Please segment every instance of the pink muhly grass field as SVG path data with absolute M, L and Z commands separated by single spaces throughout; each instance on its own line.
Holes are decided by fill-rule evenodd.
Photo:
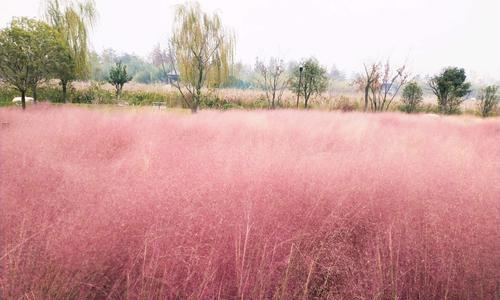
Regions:
M 281 111 L 273 112 L 203 112 L 194 116 L 144 112 L 108 112 L 71 108 L 53 108 L 38 105 L 24 112 L 14 109 L 1 109 L 0 144 L 0 299 L 9 299 L 325 299 L 499 299 L 500 121 L 389 114 L 353 114 Z

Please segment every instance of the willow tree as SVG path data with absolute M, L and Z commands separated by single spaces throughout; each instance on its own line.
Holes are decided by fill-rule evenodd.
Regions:
M 89 56 L 89 45 L 88 40 L 89 34 L 89 30 L 95 23 L 97 13 L 93 0 L 87 0 L 75 2 L 69 0 L 65 1 L 53 0 L 46 0 L 45 13 L 45 19 L 51 25 L 60 33 L 63 39 L 64 46 L 68 49 L 69 60 L 56 66 L 56 75 L 60 81 L 62 88 L 64 102 L 67 102 L 67 87 L 70 82 L 77 79 L 85 79 L 88 75 L 90 71 Z
M 217 87 L 228 80 L 233 59 L 234 47 L 234 38 L 222 25 L 220 18 L 217 14 L 210 15 L 202 11 L 198 3 L 179 5 L 176 10 L 173 33 L 170 43 L 169 56 L 172 68 L 176 74 L 180 75 L 180 81 L 171 83 L 179 90 L 186 105 L 190 108 L 193 113 L 196 113 L 202 99 L 202 89 L 205 87 Z

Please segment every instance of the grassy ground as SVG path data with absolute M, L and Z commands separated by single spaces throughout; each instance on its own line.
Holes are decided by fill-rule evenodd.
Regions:
M 498 208 L 500 196 L 500 120 L 422 115 L 341 113 L 312 111 L 230 112 L 204 111 L 196 115 L 159 113 L 149 108 L 83 107 L 38 105 L 25 111 L 13 108 L 0 109 L 0 283 L 0 299 L 398 299 L 498 299 Z

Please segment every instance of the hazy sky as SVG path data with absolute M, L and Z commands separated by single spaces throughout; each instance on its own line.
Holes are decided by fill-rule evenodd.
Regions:
M 289 60 L 315 56 L 327 67 L 334 65 L 348 73 L 362 70 L 363 62 L 388 59 L 396 63 L 406 61 L 413 73 L 425 75 L 437 72 L 442 68 L 451 65 L 464 67 L 475 78 L 494 78 L 500 81 L 500 0 L 245 0 L 201 0 L 202 9 L 220 14 L 224 23 L 236 33 L 237 39 L 236 55 L 238 60 L 252 65 L 257 57 L 278 56 Z M 92 36 L 92 44 L 96 51 L 111 47 L 120 52 L 129 52 L 146 56 L 158 42 L 164 45 L 170 33 L 175 5 L 185 1 L 161 0 L 122 1 L 114 0 L 96 0 L 100 17 Z M 39 0 L 0 0 L 0 23 L 3 27 L 14 16 L 39 16 Z

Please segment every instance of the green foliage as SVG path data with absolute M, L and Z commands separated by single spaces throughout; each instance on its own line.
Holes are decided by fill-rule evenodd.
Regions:
M 117 62 L 115 66 L 110 70 L 109 75 L 108 82 L 113 85 L 116 91 L 116 95 L 117 99 L 120 99 L 120 96 L 124 85 L 132 79 L 132 77 L 127 74 L 127 66 L 122 64 L 121 62 Z
M 319 63 L 316 58 L 309 58 L 293 68 L 292 73 L 291 85 L 291 90 L 296 94 L 304 97 L 305 107 L 306 109 L 308 107 L 308 103 L 311 96 L 318 95 L 326 91 L 328 87 L 329 80 L 326 68 L 322 67 Z M 302 72 L 300 71 L 302 67 Z
M 479 110 L 481 114 L 481 116 L 486 117 L 490 116 L 496 109 L 498 104 L 500 100 L 500 96 L 497 96 L 498 86 L 487 86 L 487 87 L 481 90 L 478 100 L 479 102 Z
M 133 75 L 133 80 L 139 83 L 141 83 L 148 84 L 153 82 L 153 77 L 152 73 L 146 70 L 142 70 L 144 71 L 139 71 L 134 77 Z
M 242 108 L 242 106 L 237 103 L 234 103 L 227 100 L 216 95 L 214 95 L 209 94 L 203 96 L 200 107 L 204 108 L 221 110 L 238 109 Z
M 12 104 L 12 99 L 15 97 L 19 96 L 19 92 L 16 89 L 9 85 L 4 85 L 0 84 L 0 106 L 7 106 Z
M 74 63 L 74 78 L 69 78 L 70 80 L 75 79 L 83 79 L 88 76 L 89 68 L 89 54 L 88 39 L 89 27 L 93 26 L 97 15 L 94 2 L 90 0 L 82 2 L 67 1 L 51 0 L 47 0 L 45 10 L 45 18 L 62 36 L 65 43 L 70 51 L 70 55 Z
M 114 67 L 117 62 L 127 65 L 127 73 L 132 77 L 132 81 L 146 84 L 160 82 L 166 82 L 164 72 L 158 67 L 151 62 L 144 59 L 139 56 L 125 53 L 120 55 L 116 54 L 113 49 L 106 49 L 100 54 L 93 52 L 90 53 L 90 69 L 91 67 L 90 79 L 94 81 L 107 81 L 110 70 Z
M 182 106 L 183 102 L 178 93 L 161 93 L 157 92 L 135 91 L 124 91 L 122 95 L 122 99 L 126 101 L 132 105 L 149 106 L 153 104 L 153 102 L 165 102 L 168 107 L 173 107 Z
M 33 33 L 34 37 L 32 44 L 31 52 L 33 56 L 32 63 L 32 73 L 30 77 L 29 84 L 32 90 L 33 97 L 36 102 L 37 99 L 37 87 L 41 82 L 52 78 L 55 76 L 56 68 L 59 64 L 67 63 L 67 56 L 68 50 L 62 42 L 62 37 L 56 30 L 45 23 L 32 20 L 36 30 Z
M 466 77 L 465 70 L 454 67 L 450 67 L 445 69 L 442 73 L 434 77 L 429 81 L 429 85 L 438 99 L 438 104 L 442 113 L 449 114 L 458 113 L 460 110 L 460 106 L 465 99 L 463 98 L 471 92 L 471 84 L 466 81 Z
M 65 53 L 65 49 L 61 44 L 61 38 L 58 32 L 45 23 L 37 20 L 26 18 L 14 18 L 10 24 L 10 26 L 0 31 L 0 77 L 7 83 L 18 89 L 23 98 L 22 103 L 24 109 L 25 105 L 24 97 L 28 88 L 32 88 L 36 101 L 36 88 L 41 81 L 51 78 L 54 71 L 53 66 L 57 64 L 61 58 L 61 53 Z
M 93 0 L 86 0 L 82 2 L 51 0 L 46 0 L 45 13 L 45 19 L 51 25 L 61 34 L 63 44 L 68 50 L 64 62 L 57 64 L 56 72 L 57 78 L 61 80 L 61 84 L 63 89 L 63 98 L 66 102 L 66 94 L 67 84 L 76 79 L 87 79 L 90 71 L 88 39 L 89 27 L 93 26 L 97 14 Z
M 221 85 L 221 87 L 228 88 L 245 89 L 249 89 L 253 86 L 252 82 L 247 80 L 241 79 L 233 75 L 230 75 L 228 79 L 228 82 Z
M 47 100 L 51 102 L 58 103 L 63 103 L 64 101 L 58 85 L 44 85 L 40 87 L 39 86 L 38 93 L 39 99 L 43 100 Z M 70 89 L 70 94 L 74 93 L 74 89 Z
M 421 88 L 418 84 L 418 83 L 414 81 L 407 83 L 402 92 L 403 111 L 410 113 L 416 112 L 417 109 L 423 98 L 423 92 Z
M 92 82 L 90 87 L 84 89 L 72 91 L 71 96 L 71 103 L 94 104 L 114 104 L 115 102 L 112 92 L 108 90 L 104 89 L 102 83 L 96 82 Z
M 222 25 L 220 18 L 217 14 L 211 15 L 203 12 L 198 4 L 191 4 L 181 5 L 177 7 L 173 33 L 169 58 L 175 73 L 180 75 L 182 85 L 175 83 L 186 104 L 193 112 L 197 111 L 202 99 L 202 89 L 204 86 L 213 87 L 218 87 L 228 79 L 233 59 L 234 40 L 231 34 L 228 34 Z

